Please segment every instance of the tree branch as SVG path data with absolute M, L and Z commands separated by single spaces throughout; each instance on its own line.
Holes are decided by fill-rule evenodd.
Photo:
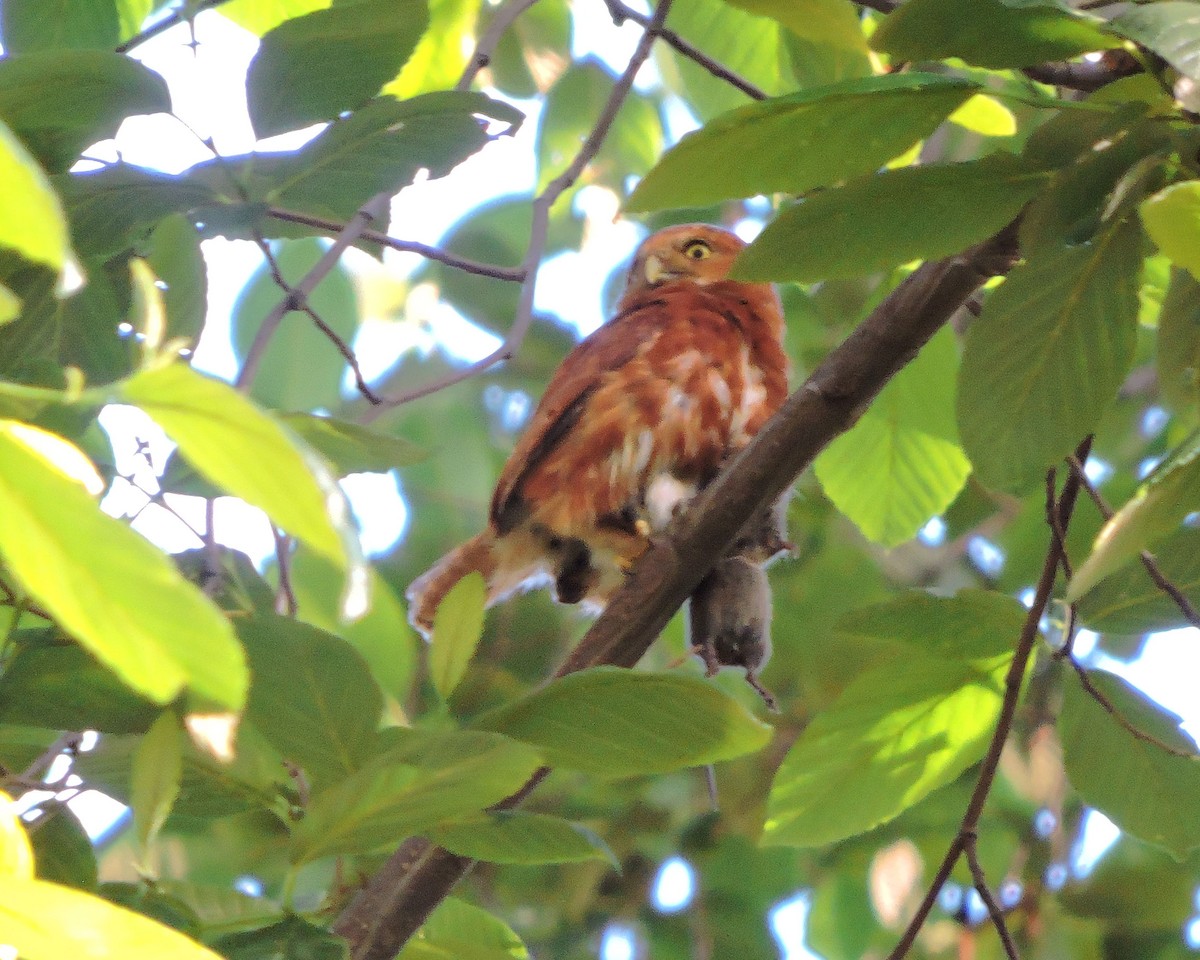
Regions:
M 144 42 L 164 32 L 178 24 L 193 20 L 198 13 L 221 5 L 228 0 L 198 0 L 198 2 L 187 3 L 179 10 L 173 13 L 125 41 L 119 44 L 114 48 L 116 53 L 125 53 Z
M 975 888 L 983 901 L 1009 960 L 1018 960 L 1018 954 L 1000 907 L 997 903 L 987 883 L 986 876 L 977 855 L 977 834 L 972 832 L 964 836 L 963 848 L 973 880 Z
M 482 263 L 457 256 L 439 248 L 415 241 L 398 239 L 382 232 L 368 229 L 360 232 L 359 239 L 402 252 L 415 253 L 465 272 L 506 281 L 520 282 L 525 279 L 525 271 L 520 267 L 505 267 Z M 267 216 L 277 220 L 305 225 L 335 235 L 345 228 L 344 223 L 303 213 L 275 207 L 266 210 Z
M 1038 633 L 1038 627 L 1051 596 L 1062 554 L 1062 543 L 1059 532 L 1067 530 L 1079 488 L 1078 474 L 1070 472 L 1060 497 L 1053 503 L 1053 480 L 1048 479 L 1048 509 L 1055 512 L 1057 522 L 1051 531 L 1051 541 L 1031 606 L 1027 614 L 1006 679 L 1000 714 L 974 789 L 959 829 L 918 909 L 887 960 L 900 960 L 907 955 L 953 868 L 977 831 L 978 823 L 996 775 L 1001 754 L 1011 728 L 1025 673 Z M 1081 460 L 1086 458 L 1091 444 L 1090 436 L 1077 449 L 1076 454 Z
M 925 264 L 903 281 L 840 346 L 833 350 L 804 385 L 792 395 L 754 439 L 696 499 L 662 539 L 656 540 L 624 585 L 555 675 L 603 664 L 631 666 L 637 662 L 675 612 L 752 516 L 782 493 L 829 442 L 853 424 L 887 382 L 989 277 L 1008 271 L 1017 255 L 1015 222 L 995 236 L 958 256 Z M 353 960 L 389 960 L 431 911 L 469 869 L 472 863 L 422 839 L 407 840 L 340 916 L 334 929 L 351 942 Z M 537 776 L 505 806 L 513 805 L 536 785 Z
M 1164 575 L 1150 551 L 1143 550 L 1140 554 L 1141 562 L 1155 585 L 1173 600 L 1191 625 L 1200 629 L 1200 613 L 1181 589 Z M 1078 476 L 1079 481 L 1094 503 L 1106 522 L 1112 518 L 1114 511 L 1087 477 L 1083 464 L 1080 459 L 1073 457 L 1068 461 L 1072 471 Z
M 651 24 L 651 18 L 635 10 L 619 0 L 604 0 L 615 23 L 619 25 L 627 20 L 637 23 L 670 46 L 683 56 L 695 62 L 715 77 L 728 83 L 755 100 L 767 100 L 767 95 L 763 90 L 715 60 L 684 39 L 676 32 L 665 27 L 653 28 Z
M 484 34 L 480 37 L 470 60 L 454 89 L 462 91 L 469 90 L 472 83 L 479 72 L 490 64 L 492 55 L 504 33 L 520 15 L 533 6 L 538 0 L 508 0 L 495 11 Z
M 545 250 L 550 212 L 555 203 L 575 182 L 600 149 L 617 114 L 631 91 L 636 74 L 648 58 L 655 38 L 654 30 L 649 28 L 642 35 L 625 69 L 617 80 L 593 128 L 569 166 L 549 183 L 532 203 L 532 221 L 527 251 L 520 268 L 524 275 L 514 320 L 503 342 L 497 349 L 480 360 L 450 372 L 427 384 L 384 397 L 382 405 L 364 413 L 363 422 L 369 422 L 385 410 L 411 401 L 467 379 L 499 362 L 510 359 L 523 341 L 533 321 L 533 304 L 538 269 Z M 651 27 L 658 28 L 664 22 L 672 0 L 660 0 L 651 19 Z

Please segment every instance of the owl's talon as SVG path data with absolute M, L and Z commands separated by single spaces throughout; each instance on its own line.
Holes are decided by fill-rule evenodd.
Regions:
M 748 669 L 746 670 L 746 681 L 760 696 L 769 710 L 774 713 L 780 713 L 775 696 L 761 683 L 754 672 Z
M 651 533 L 651 526 L 647 520 L 639 517 L 635 522 L 634 525 L 635 530 L 638 535 L 648 540 Z

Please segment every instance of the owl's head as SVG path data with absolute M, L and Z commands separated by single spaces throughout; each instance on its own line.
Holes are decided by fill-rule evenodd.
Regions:
M 747 244 L 730 231 L 705 224 L 687 224 L 665 228 L 649 236 L 639 247 L 634 257 L 627 280 L 626 295 L 655 287 L 672 280 L 686 280 L 700 284 L 713 283 L 727 278 L 736 257 Z

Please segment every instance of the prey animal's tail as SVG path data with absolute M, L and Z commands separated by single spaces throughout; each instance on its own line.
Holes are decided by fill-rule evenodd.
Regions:
M 447 593 L 464 577 L 473 572 L 480 572 L 489 585 L 493 582 L 496 564 L 494 553 L 495 536 L 491 530 L 486 530 L 448 553 L 411 584 L 406 592 L 406 597 L 409 602 L 409 620 L 426 638 L 431 634 L 436 611 Z

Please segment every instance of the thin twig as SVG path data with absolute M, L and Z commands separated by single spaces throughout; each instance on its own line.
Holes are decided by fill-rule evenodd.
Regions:
M 199 2 L 184 2 L 183 6 L 178 10 L 115 47 L 115 53 L 125 53 L 144 42 L 164 32 L 180 23 L 192 21 L 198 13 L 221 5 L 228 0 L 199 0 Z
M 469 90 L 472 83 L 479 72 L 490 64 L 492 55 L 501 38 L 506 31 L 519 16 L 535 4 L 538 0 L 506 0 L 494 13 L 484 34 L 479 38 L 470 60 L 454 89 L 461 91 Z
M 261 323 L 234 384 L 240 390 L 248 389 L 259 369 L 268 344 L 287 313 L 296 307 L 298 297 L 302 303 L 334 268 L 347 248 L 354 244 L 371 224 L 381 219 L 387 211 L 391 196 L 387 191 L 374 196 L 363 205 L 345 226 L 322 256 L 297 283 L 290 285 L 289 290 L 265 317 Z
M 42 783 L 42 778 L 60 754 L 67 752 L 73 753 L 77 751 L 82 739 L 82 733 L 73 731 L 62 734 L 31 762 L 19 776 L 19 780 L 26 782 L 38 782 L 38 789 L 45 789 L 54 785 Z
M 1038 626 L 1050 599 L 1061 559 L 1061 538 L 1053 532 L 1032 603 L 1026 617 L 1005 682 L 1004 693 L 1000 714 L 974 789 L 959 829 L 918 909 L 887 960 L 899 960 L 907 955 L 952 870 L 966 846 L 968 836 L 975 833 L 997 771 L 1001 754 L 1011 728 L 1026 668 L 1038 634 Z M 1059 527 L 1064 532 L 1068 527 L 1079 488 L 1078 475 L 1073 471 L 1068 474 L 1062 494 L 1054 505 Z M 1090 437 L 1075 451 L 1078 457 L 1085 459 L 1092 443 Z M 1053 487 L 1048 484 L 1048 497 L 1053 498 Z
M 549 183 L 532 203 L 532 221 L 527 251 L 521 266 L 524 276 L 513 323 L 501 345 L 479 361 L 449 372 L 427 384 L 384 397 L 382 404 L 364 413 L 363 421 L 368 422 L 384 411 L 440 390 L 469 378 L 499 362 L 511 359 L 525 338 L 533 319 L 533 305 L 538 269 L 545 250 L 550 212 L 556 202 L 574 183 L 602 146 L 613 121 L 631 91 L 636 74 L 648 58 L 655 38 L 654 30 L 662 26 L 672 0 L 660 0 L 651 19 L 590 132 L 570 165 Z
M 1153 746 L 1171 755 L 1187 758 L 1195 758 L 1195 751 L 1174 747 L 1137 727 L 1122 714 L 1107 696 L 1092 682 L 1085 669 L 1074 656 L 1067 655 L 1066 659 L 1075 672 L 1085 692 L 1090 696 L 1124 729 L 1137 740 Z
M 1060 552 L 1060 564 L 1065 575 L 1068 579 L 1073 575 L 1071 562 L 1068 554 L 1065 533 L 1059 521 L 1055 502 L 1054 485 L 1054 476 L 1051 472 L 1046 475 L 1046 495 L 1045 518 Z
M 627 20 L 637 23 L 670 46 L 683 56 L 695 62 L 715 77 L 726 82 L 755 100 L 765 100 L 768 96 L 763 90 L 720 63 L 713 59 L 672 30 L 666 27 L 652 28 L 650 17 L 635 10 L 619 0 L 604 0 L 615 23 L 619 25 Z
M 306 314 L 317 328 L 335 347 L 351 368 L 357 389 L 374 406 L 382 401 L 366 382 L 361 371 L 357 358 L 349 346 L 312 307 L 306 294 L 302 294 L 286 280 L 282 273 L 280 266 L 268 243 L 261 233 L 255 231 L 254 239 L 265 259 L 273 282 L 288 296 L 290 309 L 298 310 Z
M 525 277 L 525 271 L 519 267 L 506 267 L 483 263 L 456 256 L 442 249 L 411 240 L 401 240 L 376 230 L 363 230 L 360 235 L 360 239 L 402 252 L 415 253 L 465 272 L 506 281 L 521 282 Z M 277 220 L 305 225 L 335 235 L 345 228 L 345 223 L 298 212 L 272 207 L 267 209 L 266 215 Z
M 1192 626 L 1200 628 L 1200 613 L 1183 591 L 1163 574 L 1155 558 L 1149 551 L 1144 550 L 1140 552 L 1140 560 L 1154 584 L 1172 599 Z M 1068 461 L 1072 470 L 1080 479 L 1080 483 L 1093 501 L 1101 515 L 1106 522 L 1112 518 L 1114 511 L 1087 477 L 1083 464 L 1078 458 L 1072 457 Z
M 972 831 L 964 835 L 963 848 L 974 883 L 974 886 L 984 903 L 1009 960 L 1019 960 L 1019 956 L 1001 909 L 996 902 L 988 885 L 985 873 L 979 861 L 977 851 L 977 834 Z
M 204 593 L 211 598 L 216 596 L 222 587 L 223 573 L 220 548 L 215 536 L 215 499 L 209 496 L 205 501 L 205 529 L 203 537 L 204 547 L 204 561 L 201 587 Z
M 291 538 L 272 525 L 271 529 L 274 541 L 279 581 L 276 597 L 276 613 L 293 618 L 297 615 L 298 605 L 291 579 Z
M 149 506 L 153 504 L 162 508 L 174 517 L 203 544 L 204 538 L 202 532 L 198 530 L 171 505 L 167 502 L 163 491 L 151 492 L 138 483 L 134 474 L 120 475 L 121 479 L 146 498 L 146 502 L 133 513 L 129 518 L 130 523 L 136 521 Z

